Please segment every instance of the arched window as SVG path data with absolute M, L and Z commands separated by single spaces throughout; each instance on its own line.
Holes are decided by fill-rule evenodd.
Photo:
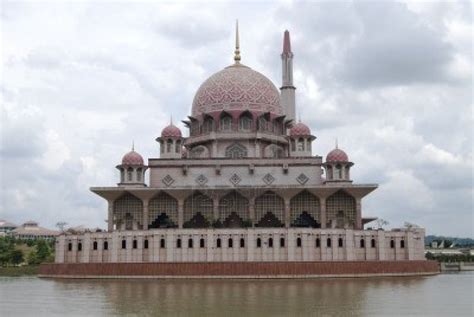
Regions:
M 137 181 L 141 181 L 142 179 L 142 168 L 138 168 L 137 171 Z
M 296 140 L 292 139 L 290 140 L 291 144 L 291 151 L 294 151 L 292 152 L 296 151 Z
M 126 249 L 126 241 L 124 238 L 122 241 L 122 249 Z
M 120 168 L 120 178 L 122 184 L 125 180 L 125 173 L 123 168 Z
M 216 246 L 217 248 L 221 248 L 221 240 L 219 237 L 216 242 Z
M 304 151 L 304 140 L 303 138 L 299 138 L 298 140 L 297 147 L 297 151 Z
M 252 117 L 250 113 L 247 112 L 243 114 L 242 115 L 239 119 L 239 130 L 246 131 L 250 131 L 252 126 Z
M 180 238 L 178 238 L 176 242 L 177 248 L 181 248 L 182 242 Z
M 390 248 L 395 248 L 395 241 L 392 239 L 390 242 Z
M 315 243 L 315 247 L 318 248 L 320 247 L 320 238 L 316 238 Z
M 200 240 L 200 248 L 204 248 L 205 246 L 205 241 L 202 237 Z
M 223 131 L 231 131 L 232 129 L 232 117 L 229 115 L 224 114 L 221 118 L 220 123 L 220 130 Z
M 208 157 L 208 150 L 205 146 L 201 145 L 194 147 L 190 152 L 190 157 L 193 158 L 204 158 Z
M 98 249 L 98 245 L 97 241 L 94 241 L 93 244 L 93 250 L 97 250 Z
M 203 133 L 209 133 L 213 131 L 214 131 L 214 119 L 212 117 L 208 116 L 204 119 L 204 121 L 202 127 Z
M 330 248 L 331 248 L 332 242 L 331 238 L 327 238 L 327 247 Z
M 337 166 L 336 164 L 336 177 L 334 178 L 338 179 L 342 179 L 342 167 L 339 163 Z
M 268 129 L 268 122 L 266 118 L 262 116 L 260 118 L 259 116 L 258 123 L 258 130 L 261 131 L 267 131 Z
M 103 246 L 103 250 L 108 250 L 108 242 L 106 241 L 104 241 Z
M 280 239 L 280 246 L 281 248 L 285 247 L 285 240 L 282 236 Z
M 244 248 L 245 246 L 245 240 L 246 239 L 242 238 L 240 240 L 240 248 Z
M 160 152 L 161 154 L 164 153 L 165 146 L 163 141 L 161 139 L 160 144 Z
M 176 140 L 175 147 L 175 151 L 176 153 L 180 153 L 181 149 L 181 140 Z
M 256 242 L 257 248 L 261 248 L 261 238 L 257 238 Z
M 269 238 L 268 242 L 268 246 L 269 248 L 273 248 L 273 238 Z
M 343 240 L 344 239 L 340 238 L 338 240 L 338 247 L 343 247 Z
M 371 239 L 371 248 L 375 248 L 376 247 L 376 243 L 375 239 Z
M 328 180 L 333 179 L 333 170 L 331 165 L 327 165 L 327 174 L 326 176 Z
M 167 153 L 171 153 L 172 151 L 173 141 L 170 139 L 168 139 L 167 142 Z
M 128 181 L 132 181 L 132 178 L 133 170 L 131 167 L 127 169 L 127 179 Z
M 402 240 L 400 242 L 400 248 L 405 248 L 405 242 L 406 241 Z
M 137 240 L 133 240 L 133 249 L 137 249 Z
M 72 251 L 72 243 L 68 243 L 68 251 Z
M 296 245 L 297 247 L 301 247 L 302 245 L 302 241 L 300 237 L 298 237 L 296 241 Z
M 226 157 L 231 158 L 240 158 L 247 157 L 247 148 L 244 146 L 238 143 L 235 143 L 227 147 L 225 153 Z
M 366 240 L 362 239 L 360 241 L 360 248 L 365 248 L 365 241 Z
M 165 241 L 166 240 L 162 238 L 161 240 L 160 238 L 160 248 L 165 248 L 166 244 Z
M 193 248 L 193 240 L 194 239 L 190 238 L 188 240 L 188 248 Z
M 143 244 L 144 249 L 148 249 L 149 247 L 149 242 L 146 238 L 144 241 L 144 246 Z
M 233 248 L 233 240 L 234 239 L 230 238 L 228 240 L 228 248 Z
M 82 251 L 82 243 L 79 242 L 78 245 L 78 251 Z

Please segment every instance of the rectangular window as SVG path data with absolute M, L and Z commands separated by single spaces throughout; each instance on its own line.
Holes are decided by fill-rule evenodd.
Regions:
M 160 241 L 160 248 L 165 248 L 165 239 L 162 238 Z
M 148 249 L 149 247 L 149 243 L 147 239 L 145 240 L 144 241 L 144 249 Z
M 126 240 L 122 240 L 122 249 L 126 249 Z

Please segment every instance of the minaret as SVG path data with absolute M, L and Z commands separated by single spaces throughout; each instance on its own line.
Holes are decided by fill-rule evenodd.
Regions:
M 281 102 L 284 109 L 287 120 L 295 120 L 295 91 L 296 89 L 293 84 L 293 54 L 291 50 L 290 34 L 288 30 L 284 31 L 283 51 L 281 55 L 282 61 L 282 87 L 280 88 L 281 92 Z

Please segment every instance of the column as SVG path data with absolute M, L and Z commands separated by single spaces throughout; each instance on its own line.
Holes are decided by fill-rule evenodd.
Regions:
M 356 218 L 355 229 L 362 230 L 363 228 L 362 224 L 361 211 L 361 198 L 357 197 L 356 200 Z
M 284 219 L 285 227 L 288 228 L 290 227 L 290 200 L 289 198 L 285 198 L 284 201 Z
M 108 231 L 111 232 L 113 231 L 114 225 L 113 215 L 114 201 L 112 200 L 108 200 Z
M 249 216 L 251 223 L 251 227 L 255 227 L 255 198 L 251 197 L 253 198 L 249 199 Z
M 143 200 L 143 230 L 148 230 L 149 223 L 149 199 L 145 199 L 147 200 Z
M 181 229 L 183 228 L 184 216 L 184 200 L 180 199 L 178 201 L 178 228 Z
M 120 247 L 121 249 L 121 244 L 119 240 L 119 233 L 116 231 L 115 230 L 112 234 L 112 242 L 110 246 L 109 244 L 109 249 L 111 253 L 111 262 L 114 263 L 118 262 L 118 252 Z
M 213 220 L 214 222 L 218 220 L 219 220 L 219 199 L 217 197 L 213 197 Z M 224 220 L 223 218 L 222 221 Z
M 85 263 L 89 263 L 90 261 L 90 254 L 91 244 L 90 233 L 85 233 L 84 236 L 83 245 L 82 258 L 80 262 Z
M 385 232 L 382 230 L 378 230 L 377 233 L 376 247 L 377 251 L 377 260 L 382 261 L 384 261 L 386 258 L 385 236 Z
M 294 261 L 295 259 L 295 253 L 296 241 L 295 237 L 294 230 L 287 230 L 287 245 L 288 257 L 288 261 Z
M 324 229 L 326 228 L 327 219 L 326 208 L 326 198 L 320 198 L 320 214 L 321 228 Z
M 345 241 L 344 245 L 345 251 L 345 259 L 343 259 L 347 261 L 351 261 L 355 260 L 355 249 L 357 246 L 357 241 L 354 241 L 354 231 L 352 230 L 345 230 Z
M 64 263 L 65 261 L 64 257 L 65 251 L 65 237 L 66 236 L 62 235 L 57 239 L 56 238 L 55 249 L 55 263 Z

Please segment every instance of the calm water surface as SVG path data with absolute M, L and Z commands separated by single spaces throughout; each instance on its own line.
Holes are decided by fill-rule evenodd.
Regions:
M 317 316 L 474 316 L 474 272 L 446 274 L 427 277 L 337 279 L 291 280 L 65 280 L 41 279 L 33 277 L 17 278 L 0 277 L 0 316 L 61 316 L 65 315 L 84 316 L 120 315 L 161 316 L 169 315 L 178 316 L 298 316 L 306 315 Z

